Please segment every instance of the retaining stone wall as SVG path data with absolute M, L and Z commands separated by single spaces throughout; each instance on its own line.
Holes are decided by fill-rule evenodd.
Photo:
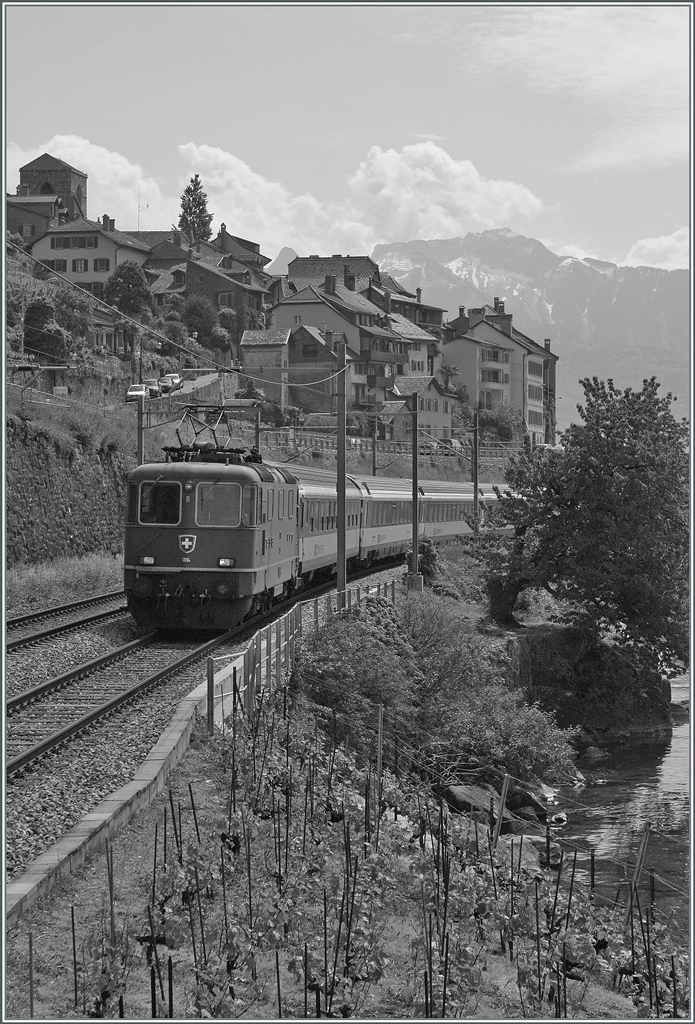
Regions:
M 6 562 L 8 568 L 22 562 L 34 563 L 66 556 L 99 552 L 115 554 L 122 550 L 125 511 L 127 462 L 121 453 L 85 451 L 76 439 L 52 434 L 14 416 L 7 419 L 6 470 Z

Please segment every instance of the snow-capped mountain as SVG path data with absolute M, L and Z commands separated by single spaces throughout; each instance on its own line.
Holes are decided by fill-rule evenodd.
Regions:
M 492 303 L 495 296 L 505 300 L 506 313 L 512 313 L 514 326 L 541 344 L 550 337 L 552 350 L 558 354 L 558 419 L 561 427 L 576 417 L 575 407 L 584 395 L 577 381 L 584 377 L 612 378 L 618 388 L 640 388 L 643 379 L 655 375 L 662 386 L 660 394 L 670 391 L 679 398 L 673 413 L 687 416 L 689 407 L 690 345 L 689 310 L 689 271 L 669 271 L 647 267 L 625 267 L 588 257 L 581 259 L 554 254 L 539 241 L 505 229 L 496 229 L 445 240 L 414 241 L 377 245 L 371 258 L 410 291 L 421 286 L 423 302 L 449 310 L 448 320 L 458 315 L 458 306 L 474 307 Z

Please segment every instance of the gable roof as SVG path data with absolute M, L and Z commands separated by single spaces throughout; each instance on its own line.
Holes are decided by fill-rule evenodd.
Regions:
M 416 301 L 416 296 L 408 291 L 394 278 L 388 273 L 381 272 L 380 274 L 381 288 L 388 288 L 392 293 L 394 295 L 411 298 Z
M 387 317 L 392 330 L 401 337 L 408 340 L 432 342 L 437 342 L 436 338 L 401 314 L 393 313 L 389 313 Z
M 187 261 L 190 268 L 214 275 L 223 279 L 228 285 L 236 287 L 246 291 L 265 294 L 266 290 L 260 287 L 253 285 L 248 285 L 235 279 L 227 273 L 221 270 L 207 262 L 193 258 Z
M 327 276 L 335 276 L 340 284 L 344 284 L 344 276 L 346 267 L 350 274 L 355 276 L 355 286 L 357 291 L 361 291 L 368 286 L 370 280 L 374 277 L 379 281 L 379 267 L 369 256 L 349 256 L 335 255 L 330 257 L 311 256 L 307 257 L 296 257 L 288 265 L 288 280 L 298 288 L 302 288 L 308 285 L 323 285 Z
M 439 393 L 444 395 L 445 393 L 442 387 L 434 376 L 427 376 L 409 377 L 403 376 L 398 378 L 392 389 L 395 394 L 401 396 L 416 394 L 420 394 L 426 391 L 430 386 L 434 386 Z
M 168 242 L 173 244 L 174 234 L 174 228 L 168 230 L 144 231 L 137 230 L 133 231 L 128 230 L 124 233 L 149 246 L 154 249 L 162 243 Z M 183 241 L 186 236 L 179 232 Z
M 77 169 L 68 163 L 47 153 L 45 153 L 19 168 L 20 169 L 20 176 L 23 170 L 30 169 L 42 170 L 66 168 L 84 177 L 88 177 L 86 173 Z
M 143 243 L 120 231 L 104 229 L 101 222 L 93 222 L 82 218 L 48 229 L 41 238 L 52 235 L 76 234 L 96 231 L 109 239 L 120 248 L 129 248 L 137 251 L 150 253 L 151 249 L 149 245 Z M 36 238 L 31 245 L 35 245 L 40 239 Z
M 187 263 L 185 261 L 175 265 L 162 268 L 158 275 L 157 279 L 148 286 L 152 294 L 165 293 L 182 293 L 186 286 L 185 281 L 178 285 L 174 280 L 174 274 L 182 271 L 185 275 Z M 149 267 L 149 259 L 143 266 L 143 271 L 154 270 L 154 268 Z
M 240 345 L 276 346 L 288 344 L 291 332 L 291 328 L 255 330 L 244 330 Z
M 56 195 L 47 195 L 42 195 L 29 196 L 13 195 L 6 195 L 6 202 L 12 205 L 25 206 L 44 204 L 52 204 L 58 201 L 59 197 Z

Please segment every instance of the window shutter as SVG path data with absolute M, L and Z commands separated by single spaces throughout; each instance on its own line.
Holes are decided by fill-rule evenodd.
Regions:
M 73 273 L 76 272 L 76 268 L 77 260 L 72 260 L 72 271 Z
M 56 238 L 52 236 L 50 240 L 50 245 L 51 249 L 55 249 L 56 247 Z

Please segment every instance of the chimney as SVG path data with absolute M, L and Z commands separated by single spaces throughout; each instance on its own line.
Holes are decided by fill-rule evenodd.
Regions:
M 109 230 L 109 223 L 110 223 L 108 215 L 103 215 L 102 218 L 102 225 L 104 230 L 107 231 Z
M 337 279 L 335 275 L 327 275 L 324 284 L 324 289 L 327 294 L 332 295 L 336 295 L 336 289 Z
M 391 293 L 390 289 L 386 288 L 384 290 L 384 310 L 387 315 L 391 313 Z
M 115 231 L 115 219 L 109 219 L 109 226 L 108 230 L 111 231 Z
M 176 246 L 181 247 L 181 232 L 176 230 L 173 234 L 173 244 Z
M 497 306 L 498 312 L 502 315 L 506 314 L 505 313 L 505 300 L 501 298 L 498 302 L 498 308 Z
M 465 307 L 466 306 L 462 305 L 458 307 L 459 313 L 459 318 L 463 319 L 465 316 Z
M 220 226 L 220 236 L 223 241 L 226 236 L 226 225 L 227 224 L 223 223 Z
M 332 330 L 327 329 L 324 333 L 324 338 L 326 346 L 332 351 L 334 350 L 333 334 Z
M 421 301 L 421 296 L 422 292 L 420 287 L 416 288 L 416 299 L 419 304 Z
M 345 284 L 348 290 L 354 292 L 356 284 L 356 279 L 354 274 L 346 274 L 345 280 Z
M 493 301 L 495 312 L 499 312 L 499 297 L 495 296 L 493 300 Z
M 547 338 L 545 339 L 544 340 L 544 346 L 546 351 L 550 351 L 551 339 Z

